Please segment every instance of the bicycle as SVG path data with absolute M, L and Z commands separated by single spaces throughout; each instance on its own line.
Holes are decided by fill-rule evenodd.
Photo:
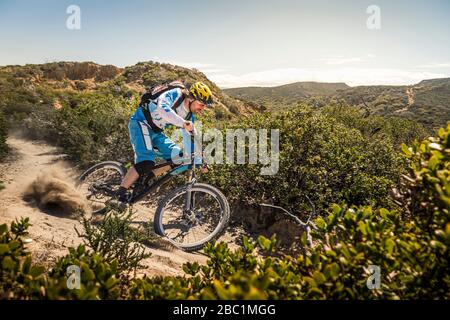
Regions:
M 153 223 L 154 229 L 157 234 L 166 238 L 174 245 L 186 251 L 193 251 L 201 249 L 205 244 L 214 240 L 223 232 L 227 225 L 230 217 L 230 209 L 228 201 L 221 191 L 210 185 L 196 182 L 196 167 L 194 163 L 195 153 L 191 151 L 190 162 L 177 164 L 167 160 L 155 166 L 152 171 L 156 172 L 170 166 L 169 170 L 157 177 L 148 175 L 140 177 L 131 188 L 131 195 L 128 201 L 129 206 L 135 204 L 175 176 L 188 171 L 188 182 L 184 185 L 177 188 L 168 193 L 160 202 L 155 213 Z M 91 214 L 105 214 L 112 209 L 107 203 L 114 197 L 127 170 L 123 164 L 113 161 L 106 161 L 97 164 L 86 170 L 80 177 L 78 183 L 79 190 L 85 193 L 87 199 L 91 204 L 100 205 L 99 209 L 93 210 Z M 200 227 L 204 227 L 203 236 L 199 240 L 192 231 L 199 231 Z M 194 134 L 191 134 L 191 147 L 194 141 Z

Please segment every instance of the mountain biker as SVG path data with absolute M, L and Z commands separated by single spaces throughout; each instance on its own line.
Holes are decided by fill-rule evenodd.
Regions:
M 130 139 L 135 155 L 135 165 L 127 171 L 116 194 L 117 200 L 122 204 L 126 203 L 129 197 L 128 189 L 141 175 L 150 173 L 155 165 L 155 160 L 156 154 L 154 148 L 158 149 L 162 156 L 166 160 L 173 160 L 174 157 L 182 157 L 182 149 L 164 134 L 163 130 L 172 125 L 184 129 L 189 132 L 193 131 L 193 123 L 195 120 L 195 114 L 200 114 L 207 106 L 212 107 L 213 102 L 211 89 L 205 84 L 201 82 L 196 82 L 190 86 L 188 91 L 182 88 L 176 88 L 163 92 L 155 101 L 151 101 L 146 105 L 141 104 L 135 113 L 130 119 L 128 124 Z M 201 169 L 206 172 L 206 168 Z

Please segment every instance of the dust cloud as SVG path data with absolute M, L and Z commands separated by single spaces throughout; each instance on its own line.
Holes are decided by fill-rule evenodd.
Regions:
M 37 206 L 43 211 L 51 214 L 71 217 L 75 217 L 88 211 L 89 206 L 83 195 L 76 190 L 75 183 L 69 178 L 64 176 L 55 169 L 50 169 L 40 173 L 37 178 L 28 185 L 23 195 L 26 200 L 34 200 Z

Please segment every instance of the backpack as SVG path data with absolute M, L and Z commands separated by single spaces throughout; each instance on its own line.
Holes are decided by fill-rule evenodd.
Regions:
M 168 91 L 179 87 L 182 91 L 182 96 L 178 99 L 177 99 L 172 107 L 174 111 L 179 107 L 182 102 L 188 95 L 187 89 L 184 84 L 180 81 L 176 80 L 171 82 L 160 85 L 153 86 L 145 93 L 141 97 L 140 103 L 139 105 L 142 109 L 145 117 L 154 132 L 161 132 L 162 130 L 154 123 L 152 119 L 151 114 L 148 109 L 148 104 L 155 101 L 159 96 Z M 186 117 L 188 120 L 193 115 L 190 111 Z

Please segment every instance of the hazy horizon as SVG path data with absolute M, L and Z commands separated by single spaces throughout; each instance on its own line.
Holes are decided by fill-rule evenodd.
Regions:
M 90 61 L 122 67 L 145 61 L 163 62 L 198 69 L 222 88 L 254 86 L 266 87 L 306 81 L 337 83 L 343 82 L 350 86 L 363 85 L 411 85 L 426 79 L 450 77 L 450 18 L 450 2 L 443 0 L 424 1 L 420 0 L 390 2 L 386 0 L 366 1 L 345 0 L 335 3 L 319 0 L 312 3 L 291 0 L 271 1 L 252 0 L 241 2 L 234 0 L 222 3 L 200 0 L 188 2 L 173 0 L 162 2 L 132 0 L 125 2 L 100 0 L 94 1 L 45 0 L 30 2 L 22 0 L 0 0 L 0 65 L 37 64 L 55 61 Z M 78 29 L 70 29 L 66 23 L 72 15 L 71 4 L 80 8 L 80 25 Z M 373 6 L 380 12 L 375 16 Z M 374 15 L 378 24 L 372 25 Z
M 255 85 L 250 85 L 246 86 L 246 85 L 234 87 L 225 87 L 218 85 L 221 89 L 229 89 L 250 87 L 259 88 L 272 87 L 276 87 L 298 83 L 313 83 L 336 84 L 344 84 L 350 87 L 367 86 L 371 85 L 350 85 L 345 82 L 339 82 L 319 81 L 305 80 L 303 81 L 297 81 L 278 84 L 261 86 Z M 68 63 L 72 62 L 77 63 L 94 63 L 98 65 L 106 65 L 108 64 L 103 64 L 93 61 L 66 61 L 62 60 L 60 61 L 50 61 L 42 63 L 30 64 L 32 63 L 14 64 L 4 65 L 0 65 L 0 67 L 20 66 L 31 65 L 36 65 L 50 63 Z M 450 79 L 450 76 L 444 76 L 446 77 L 434 78 L 426 78 L 422 79 L 415 83 L 410 84 L 413 85 L 417 84 L 420 82 L 425 80 L 444 79 Z M 172 63 L 160 61 L 155 61 L 149 60 L 147 61 L 140 61 L 136 63 L 154 62 L 171 64 L 175 65 Z M 390 86 L 400 86 L 393 84 L 379 84 L 377 85 Z M 134 66 L 132 65 L 122 66 L 115 66 L 119 68 L 124 68 Z

